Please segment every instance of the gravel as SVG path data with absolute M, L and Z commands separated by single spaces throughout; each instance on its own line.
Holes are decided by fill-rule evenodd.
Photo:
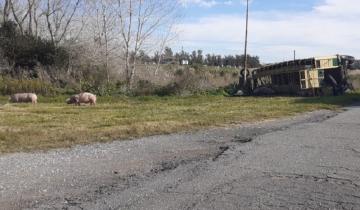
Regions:
M 69 149 L 61 149 L 40 153 L 19 153 L 0 156 L 0 206 L 5 209 L 235 209 L 244 208 L 259 209 L 268 208 L 272 209 L 291 208 L 355 208 L 360 206 L 360 144 L 358 135 L 360 111 L 360 107 L 351 107 L 341 113 L 322 110 L 291 118 L 252 124 L 234 125 L 200 131 L 148 137 L 129 141 L 116 141 L 111 143 L 80 146 Z

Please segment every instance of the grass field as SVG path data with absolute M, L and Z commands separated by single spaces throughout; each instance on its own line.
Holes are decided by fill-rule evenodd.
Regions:
M 7 97 L 0 97 L 0 153 L 6 153 L 24 151 L 44 150 L 55 148 L 69 147 L 80 144 L 87 144 L 95 142 L 106 142 L 119 139 L 126 139 L 157 134 L 163 134 L 226 124 L 251 122 L 293 115 L 299 113 L 321 109 L 336 109 L 344 105 L 349 104 L 360 99 L 360 95 L 355 93 L 337 97 L 306 98 L 276 97 L 272 98 L 246 97 L 241 98 L 218 96 L 164 97 L 98 97 L 98 105 L 94 107 L 86 106 L 78 107 L 64 104 L 65 97 L 47 98 L 39 98 L 39 104 L 35 105 L 27 104 L 7 104 Z

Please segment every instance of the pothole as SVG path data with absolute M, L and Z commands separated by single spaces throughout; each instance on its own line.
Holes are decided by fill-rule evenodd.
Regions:
M 253 141 L 253 138 L 251 137 L 245 137 L 239 136 L 235 136 L 232 141 L 232 142 L 241 143 L 247 143 Z

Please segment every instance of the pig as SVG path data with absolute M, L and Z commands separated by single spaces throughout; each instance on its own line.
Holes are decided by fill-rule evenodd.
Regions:
M 37 102 L 37 95 L 33 93 L 16 93 L 18 94 L 14 94 L 10 96 L 9 101 L 12 103 L 29 103 L 36 104 Z
M 68 104 L 78 104 L 79 106 L 79 94 L 75 95 L 74 95 L 67 99 L 66 102 Z
M 93 105 L 96 105 L 96 95 L 86 92 L 82 92 L 84 93 L 77 94 L 72 96 L 66 100 L 66 103 L 69 104 L 73 104 L 80 105 L 81 103 Z

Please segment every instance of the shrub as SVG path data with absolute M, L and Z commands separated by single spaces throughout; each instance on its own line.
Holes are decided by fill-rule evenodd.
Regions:
M 206 95 L 221 96 L 227 96 L 231 95 L 224 89 L 226 88 L 218 88 L 216 89 L 208 90 L 200 92 L 197 94 Z
M 231 84 L 223 88 L 224 92 L 228 94 L 229 95 L 233 95 L 237 93 L 238 89 L 238 84 L 236 83 L 232 83 L 234 84 Z
M 37 64 L 48 66 L 55 65 L 59 67 L 63 67 L 67 65 L 69 56 L 67 51 L 64 48 L 55 46 L 50 40 L 47 40 L 27 34 L 21 34 L 17 28 L 15 22 L 10 21 L 3 23 L 0 27 L 0 48 L 3 52 L 3 56 L 15 67 L 14 71 L 18 68 L 30 71 L 34 69 Z M 35 79 L 38 75 L 30 75 Z
M 4 78 L 0 77 L 0 93 L 4 95 L 10 95 L 16 93 L 27 92 L 31 92 L 42 95 L 47 96 L 51 96 L 56 94 L 57 92 L 56 90 L 51 84 L 43 82 L 37 79 L 30 80 L 19 80 L 8 78 Z
M 174 82 L 162 87 L 156 89 L 154 93 L 155 95 L 160 96 L 166 96 L 177 95 L 181 94 L 182 89 L 178 83 Z
M 149 96 L 153 95 L 162 96 L 166 96 L 179 95 L 183 91 L 183 87 L 179 84 L 176 82 L 171 83 L 164 86 L 158 86 L 154 84 L 147 80 L 139 80 L 136 88 L 132 90 L 131 94 L 135 96 Z
M 116 93 L 117 87 L 116 89 L 116 84 L 112 83 L 102 83 L 98 84 L 94 82 L 86 81 L 82 81 L 81 84 L 81 91 L 94 93 L 95 94 L 101 96 L 108 96 L 113 94 Z
M 201 70 L 203 66 L 202 64 L 194 63 L 195 64 L 191 64 L 191 67 L 196 70 Z
M 225 75 L 225 70 L 224 72 L 223 70 L 219 72 L 219 75 L 222 77 L 226 76 Z
M 182 69 L 177 69 L 174 74 L 176 76 L 182 76 L 184 74 L 184 70 Z
M 146 96 L 153 95 L 155 91 L 157 88 L 158 87 L 151 82 L 147 80 L 139 80 L 137 83 L 136 89 L 135 87 L 132 91 L 131 91 L 134 96 Z

